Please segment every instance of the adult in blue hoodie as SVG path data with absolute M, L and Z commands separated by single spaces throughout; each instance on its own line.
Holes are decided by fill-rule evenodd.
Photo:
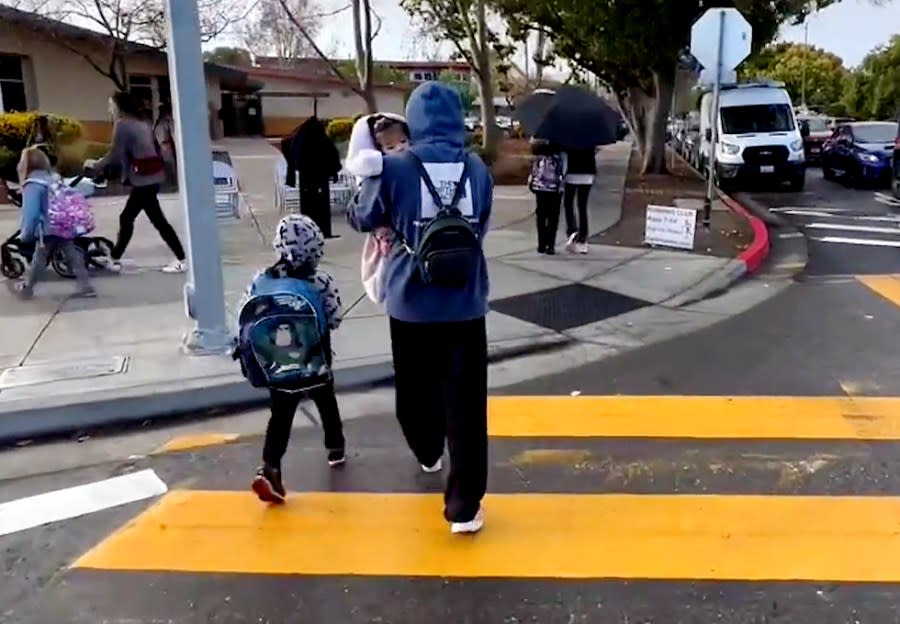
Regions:
M 411 95 L 405 112 L 412 144 L 407 153 L 385 155 L 381 176 L 365 179 L 349 215 L 350 224 L 361 233 L 388 226 L 399 234 L 386 263 L 384 279 L 385 302 L 389 317 L 395 374 L 397 416 L 408 444 L 425 472 L 441 471 L 441 460 L 446 439 L 451 464 L 446 486 L 444 514 L 454 533 L 476 532 L 483 524 L 481 506 L 487 479 L 487 345 L 485 319 L 488 309 L 488 274 L 484 256 L 468 283 L 455 289 L 424 282 L 414 258 L 401 241 L 415 250 L 424 226 L 439 210 L 422 179 L 413 155 L 419 158 L 440 194 L 452 197 L 467 161 L 468 179 L 458 208 L 468 219 L 482 242 L 487 231 L 492 204 L 493 183 L 487 167 L 476 155 L 468 153 L 461 100 L 456 90 L 442 83 L 429 82 L 419 86 Z

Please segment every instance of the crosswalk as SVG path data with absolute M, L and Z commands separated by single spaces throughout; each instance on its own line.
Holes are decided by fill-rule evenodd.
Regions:
M 300 577 L 291 591 L 303 593 L 303 578 L 350 577 L 384 578 L 597 580 L 608 579 L 758 581 L 900 582 L 900 497 L 860 492 L 850 482 L 843 488 L 822 487 L 813 477 L 839 466 L 848 442 L 894 443 L 900 439 L 900 397 L 607 396 L 497 397 L 490 399 L 489 424 L 495 468 L 521 477 L 492 490 L 485 501 L 487 527 L 475 537 L 451 536 L 440 514 L 441 495 L 414 491 L 328 491 L 306 491 L 293 494 L 284 507 L 264 507 L 248 491 L 204 488 L 199 477 L 196 489 L 175 489 L 75 561 L 72 571 L 126 575 L 136 573 L 214 575 L 217 583 L 240 583 L 243 575 Z M 769 466 L 780 475 L 767 489 L 752 481 L 747 465 Z M 608 450 L 617 444 L 640 457 L 626 461 Z M 703 484 L 691 473 L 686 487 L 687 466 L 702 464 Z M 674 455 L 669 468 L 658 469 L 658 454 Z M 619 474 L 621 487 L 608 486 L 612 473 Z M 744 453 L 734 445 L 749 444 Z
M 806 233 L 809 239 L 827 244 L 890 248 L 900 248 L 900 213 L 862 213 L 849 209 L 817 207 L 784 207 L 771 209 L 776 213 L 791 217 Z

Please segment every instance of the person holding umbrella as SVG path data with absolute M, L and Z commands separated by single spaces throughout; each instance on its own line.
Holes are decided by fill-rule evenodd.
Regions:
M 587 240 L 588 232 L 588 224 L 587 203 L 596 172 L 595 147 L 583 148 L 567 149 L 566 153 L 568 166 L 565 183 L 564 200 L 567 235 L 566 249 L 571 253 L 588 254 Z M 576 201 L 578 211 L 576 216 L 575 208 Z
M 565 194 L 567 230 L 568 237 L 567 248 L 578 253 L 587 253 L 587 201 L 596 171 L 594 156 L 596 147 L 617 142 L 619 114 L 594 93 L 574 86 L 565 86 L 556 91 L 545 89 L 538 89 L 517 106 L 516 117 L 531 136 L 564 146 L 568 158 Z M 577 201 L 578 219 L 573 210 Z

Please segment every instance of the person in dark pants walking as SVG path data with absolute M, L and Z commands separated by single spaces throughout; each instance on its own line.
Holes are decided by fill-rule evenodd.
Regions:
M 324 445 L 327 451 L 327 462 L 332 467 L 343 465 L 346 460 L 344 435 L 333 380 L 298 393 L 269 388 L 271 416 L 266 431 L 262 456 L 263 462 L 250 486 L 263 502 L 283 503 L 287 494 L 282 480 L 282 463 L 290 438 L 295 413 L 302 399 L 307 396 L 316 404 L 324 434 Z M 310 281 L 319 295 L 327 329 L 322 338 L 322 348 L 328 368 L 332 368 L 331 332 L 339 328 L 342 320 L 342 303 L 333 276 L 317 267 L 324 254 L 325 241 L 322 233 L 312 219 L 304 215 L 290 215 L 280 219 L 273 244 L 280 257 L 275 264 L 257 274 L 251 282 L 237 308 L 240 312 L 253 297 L 256 286 L 261 279 L 284 279 Z M 240 351 L 239 345 L 232 356 L 238 359 Z M 242 334 L 238 327 L 238 337 Z
M 387 226 L 397 233 L 384 270 L 385 302 L 389 317 L 395 376 L 397 418 L 406 439 L 422 470 L 427 473 L 441 472 L 445 440 L 449 451 L 450 465 L 444 496 L 444 515 L 453 533 L 475 533 L 483 527 L 484 517 L 481 502 L 486 490 L 488 463 L 487 415 L 487 345 L 485 320 L 488 310 L 488 274 L 483 251 L 473 270 L 459 286 L 437 285 L 425 279 L 413 251 L 422 238 L 423 229 L 436 215 L 439 208 L 425 185 L 416 157 L 446 206 L 456 194 L 464 169 L 468 172 L 457 208 L 469 223 L 481 244 L 487 231 L 492 205 L 493 182 L 486 166 L 477 156 L 467 154 L 461 101 L 456 90 L 436 81 L 419 86 L 409 98 L 406 113 L 412 146 L 405 153 L 384 155 L 382 175 L 365 179 L 348 216 L 352 226 L 363 233 Z
M 586 149 L 571 149 L 566 151 L 568 167 L 566 177 L 564 200 L 567 231 L 567 240 L 566 249 L 571 253 L 588 254 L 587 240 L 588 232 L 588 201 L 596 172 L 595 148 Z M 578 212 L 576 217 L 575 209 L 576 203 Z
M 560 210 L 566 167 L 565 155 L 558 146 L 545 140 L 532 138 L 531 143 L 532 159 L 528 185 L 535 196 L 536 206 L 535 214 L 538 243 L 538 253 L 552 255 L 556 253 L 555 246 L 560 214 Z
M 124 209 L 120 215 L 119 232 L 107 268 L 114 271 L 122 270 L 119 261 L 124 254 L 133 235 L 135 219 L 143 211 L 175 256 L 175 260 L 161 269 L 167 273 L 182 273 L 186 271 L 186 256 L 178 235 L 164 215 L 158 199 L 159 189 L 165 178 L 165 168 L 163 159 L 151 125 L 141 118 L 142 112 L 136 100 L 129 93 L 117 92 L 110 100 L 111 111 L 117 120 L 114 128 L 112 144 L 106 156 L 89 166 L 94 174 L 100 173 L 106 178 L 110 172 L 120 174 L 123 182 L 132 187 Z

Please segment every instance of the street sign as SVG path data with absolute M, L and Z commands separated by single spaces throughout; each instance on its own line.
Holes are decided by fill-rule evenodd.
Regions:
M 752 27 L 736 8 L 713 8 L 708 10 L 694 23 L 691 33 L 691 53 L 705 68 L 714 70 L 717 65 L 721 65 L 722 70 L 734 69 L 751 53 Z M 721 27 L 721 63 L 718 57 Z
M 698 84 L 702 86 L 714 86 L 716 79 L 714 67 L 702 69 L 698 78 Z M 737 83 L 737 74 L 736 70 L 727 70 L 723 69 L 719 77 L 720 79 L 720 84 L 728 85 Z
M 690 250 L 694 248 L 696 217 L 697 211 L 693 209 L 654 205 L 648 205 L 645 214 L 645 244 L 671 247 Z

